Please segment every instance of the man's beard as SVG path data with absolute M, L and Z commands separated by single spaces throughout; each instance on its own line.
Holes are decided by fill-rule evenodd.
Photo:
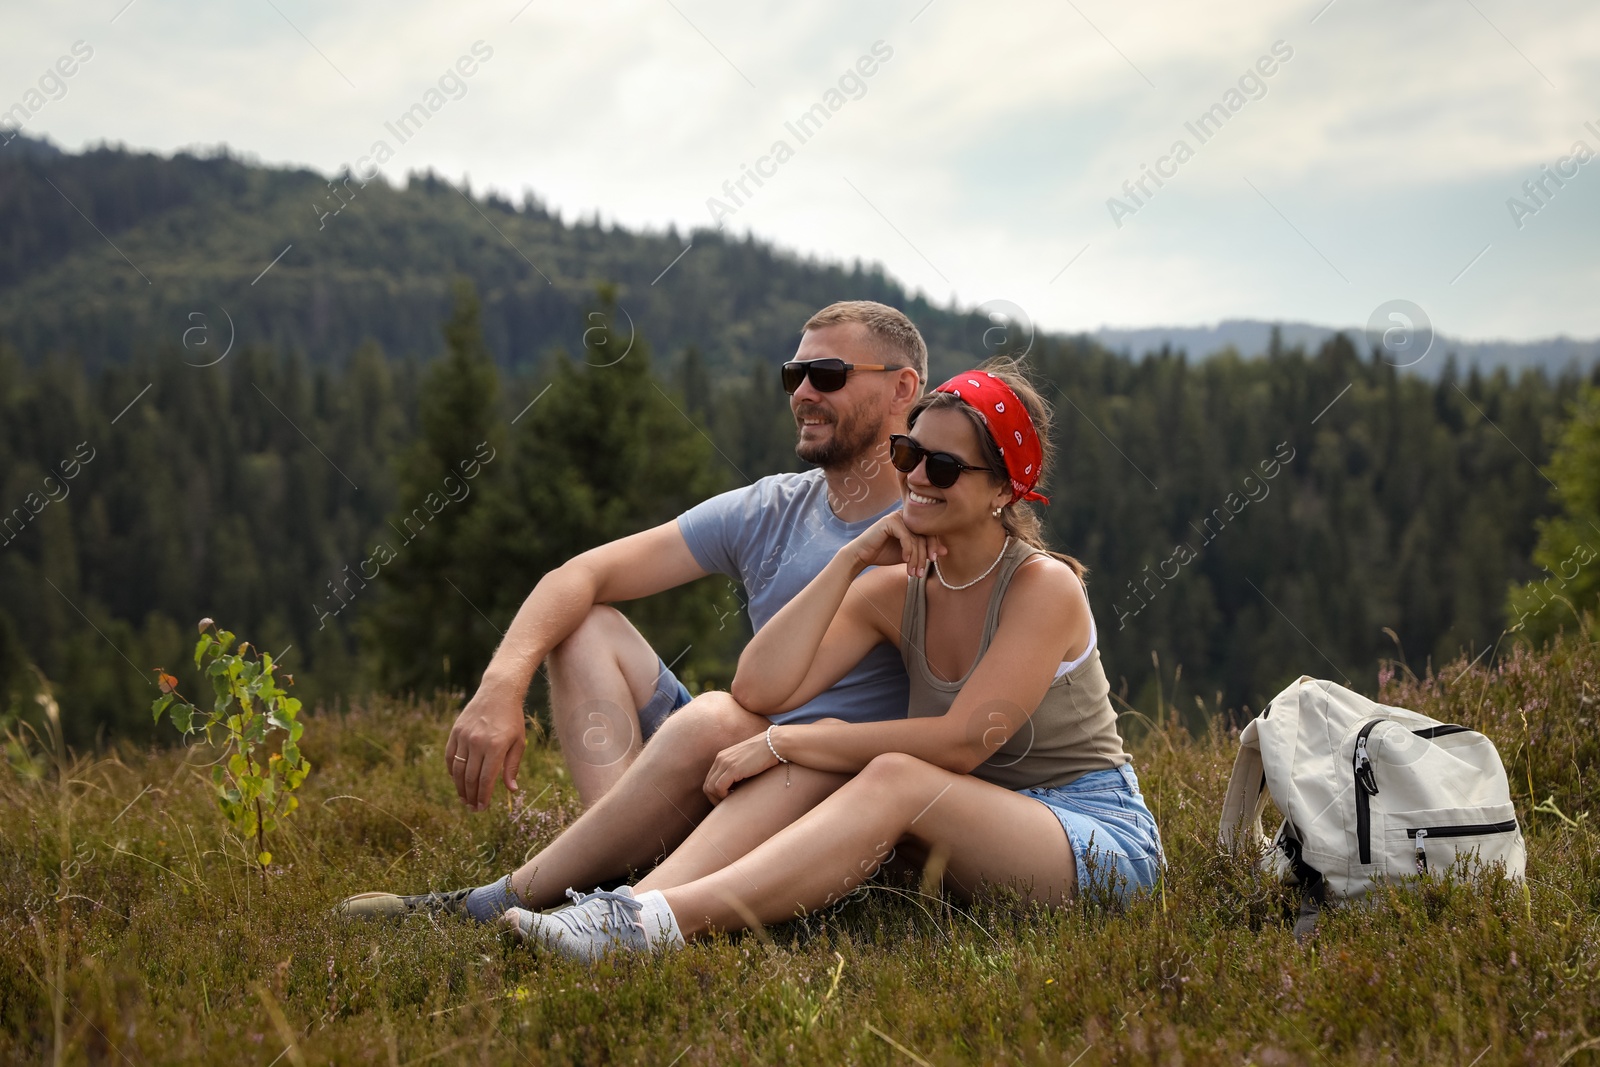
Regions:
M 882 441 L 884 419 L 879 404 L 873 403 L 859 408 L 852 414 L 835 417 L 828 441 L 815 444 L 797 443 L 796 455 L 802 460 L 827 470 L 838 470 L 848 467 Z M 816 409 L 802 409 L 796 412 L 796 418 L 814 417 L 822 413 Z

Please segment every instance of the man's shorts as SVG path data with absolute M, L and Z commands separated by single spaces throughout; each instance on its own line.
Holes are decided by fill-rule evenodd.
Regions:
M 665 721 L 669 715 L 690 702 L 691 694 L 670 670 L 665 662 L 658 655 L 658 672 L 654 694 L 639 711 L 642 741 L 647 741 Z

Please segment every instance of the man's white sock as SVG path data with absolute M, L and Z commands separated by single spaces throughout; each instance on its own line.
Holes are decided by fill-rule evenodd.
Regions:
M 644 906 L 639 916 L 644 928 L 647 944 L 653 949 L 659 947 L 679 947 L 685 944 L 677 919 L 660 891 L 648 891 L 635 898 Z

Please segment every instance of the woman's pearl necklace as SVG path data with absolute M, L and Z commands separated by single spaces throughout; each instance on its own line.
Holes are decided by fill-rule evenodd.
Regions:
M 941 585 L 952 591 L 964 590 L 980 582 L 992 573 L 1005 555 L 1012 538 L 1008 535 L 1004 542 L 1000 553 L 985 571 L 973 580 L 961 585 L 951 585 L 944 580 L 940 569 L 936 561 L 934 565 L 935 575 Z

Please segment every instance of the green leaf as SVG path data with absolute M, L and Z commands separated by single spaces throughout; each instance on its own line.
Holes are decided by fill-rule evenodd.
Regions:
M 153 717 L 153 721 L 158 723 L 162 714 L 168 707 L 172 703 L 174 698 L 172 694 L 165 694 L 155 700 L 152 705 Z
M 258 854 L 258 862 L 264 867 L 271 865 L 272 857 L 271 852 L 263 851 Z
M 179 702 L 171 708 L 171 718 L 174 725 L 182 734 L 187 735 L 193 730 L 193 716 L 196 709 L 192 706 L 186 703 Z

